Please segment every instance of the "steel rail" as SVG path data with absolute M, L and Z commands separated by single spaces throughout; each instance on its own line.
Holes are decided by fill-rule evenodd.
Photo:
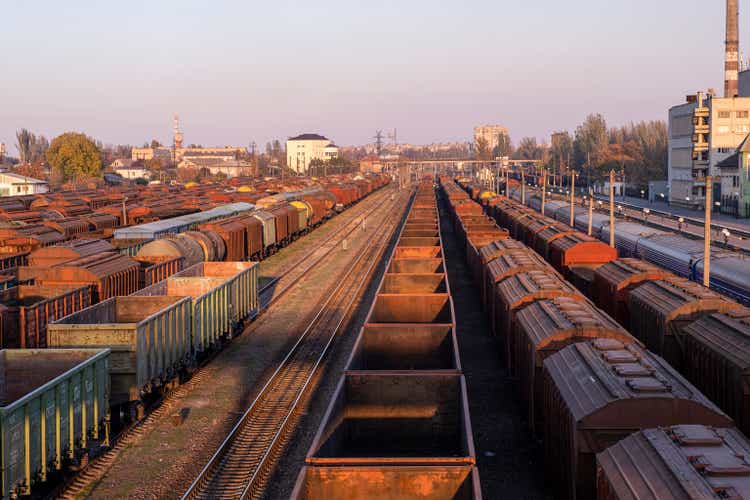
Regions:
M 366 256 L 377 256 L 383 252 L 390 239 L 377 243 L 380 238 L 370 238 L 365 249 L 333 288 L 317 313 L 257 396 L 182 497 L 183 499 L 204 498 L 245 498 L 255 493 L 259 476 L 265 472 L 265 468 L 277 445 L 287 429 L 287 425 L 302 399 L 307 393 L 310 383 L 320 366 L 359 293 L 379 260 L 375 258 L 364 260 Z M 304 372 L 293 361 L 306 360 L 314 355 L 316 360 Z M 349 300 L 339 302 L 346 305 L 330 310 L 328 305 L 340 296 Z M 386 233 L 390 222 L 385 219 L 378 229 L 379 234 Z M 256 420 L 260 420 L 260 425 L 268 428 L 257 431 Z M 234 461 L 237 467 L 231 468 L 232 452 L 237 457 Z M 330 314 L 327 321 L 320 320 L 326 313 Z M 367 266 L 360 269 L 360 264 L 364 261 Z M 350 278 L 355 279 L 354 283 L 348 284 Z M 359 271 L 365 271 L 358 280 Z M 262 450 L 254 450 L 259 444 Z M 270 440 L 265 436 L 273 434 Z M 289 380 L 296 375 L 297 380 Z M 269 407 L 263 408 L 265 402 Z

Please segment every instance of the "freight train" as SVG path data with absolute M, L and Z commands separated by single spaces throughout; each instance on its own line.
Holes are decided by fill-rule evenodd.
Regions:
M 653 478 L 663 489 L 654 497 L 679 498 L 685 489 L 712 489 L 728 495 L 743 485 L 750 473 L 740 452 L 750 444 L 734 427 L 748 433 L 750 394 L 746 389 L 750 356 L 750 309 L 646 261 L 599 251 L 592 241 L 564 224 L 509 199 L 492 195 L 482 196 L 480 190 L 442 178 L 441 189 L 475 279 L 482 292 L 484 307 L 493 319 L 492 330 L 499 340 L 501 355 L 519 382 L 521 396 L 527 405 L 530 430 L 543 436 L 546 472 L 560 498 L 629 498 L 655 496 L 642 482 Z M 478 219 L 485 210 L 499 225 L 494 242 L 486 229 L 474 234 Z M 685 446 L 712 446 L 711 457 L 699 462 L 688 456 Z M 739 462 L 732 475 L 710 468 L 720 456 Z M 653 443 L 656 438 L 675 443 L 674 451 Z M 643 452 L 653 459 L 648 468 L 642 465 Z M 628 331 L 612 318 L 627 319 Z M 651 464 L 662 472 L 656 480 Z M 712 479 L 722 473 L 721 485 Z M 570 286 L 566 277 L 581 288 Z M 639 447 L 647 441 L 654 447 Z M 698 467 L 698 474 L 688 473 Z
M 77 463 L 91 448 L 92 440 L 107 443 L 111 416 L 125 421 L 142 417 L 146 402 L 179 382 L 180 376 L 219 348 L 259 312 L 258 263 L 254 262 L 274 252 L 335 214 L 387 184 L 388 177 L 377 177 L 343 180 L 329 189 L 301 186 L 302 190 L 269 202 L 267 193 L 254 196 L 263 208 L 245 200 L 228 200 L 217 192 L 213 197 L 229 204 L 207 203 L 206 210 L 197 212 L 186 206 L 201 206 L 185 198 L 176 217 L 129 227 L 113 227 L 109 238 L 93 238 L 90 233 L 58 232 L 51 238 L 49 226 L 37 225 L 32 232 L 18 232 L 21 224 L 0 232 L 0 249 L 25 249 L 0 260 L 16 286 L 0 292 L 0 334 L 4 350 L 0 352 L 6 383 L 1 385 L 0 428 L 4 468 L 1 475 L 3 499 L 28 494 L 36 483 L 43 482 L 68 465 Z M 29 209 L 29 200 L 16 200 L 15 204 L 0 203 L 0 208 Z M 84 206 L 99 205 L 98 198 L 81 195 Z M 127 207 L 128 218 L 132 221 L 138 207 Z M 77 200 L 68 200 L 70 207 L 83 207 Z M 48 206 L 37 199 L 30 204 Z

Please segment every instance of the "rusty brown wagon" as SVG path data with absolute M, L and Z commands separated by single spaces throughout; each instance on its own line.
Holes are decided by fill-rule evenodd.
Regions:
M 596 470 L 595 455 L 624 438 L 640 430 L 656 427 L 689 424 L 697 424 L 721 427 L 733 426 L 732 420 L 664 360 L 634 343 L 624 346 L 620 343 L 574 343 L 544 360 L 543 400 L 544 404 L 545 475 L 555 484 L 557 499 L 594 498 Z
M 628 305 L 631 292 L 645 282 L 659 280 L 672 276 L 672 273 L 646 261 L 632 258 L 623 258 L 604 264 L 595 271 L 591 289 L 591 299 L 601 308 L 611 316 L 626 329 L 630 329 L 630 314 Z
M 626 438 L 597 455 L 597 500 L 615 500 L 652 498 L 662 500 L 705 499 L 736 499 L 747 498 L 750 479 L 750 441 L 734 428 L 717 428 L 699 425 L 679 425 L 668 427 L 644 430 Z
M 663 357 L 677 369 L 681 370 L 684 351 L 684 327 L 696 320 L 716 312 L 725 312 L 735 309 L 740 309 L 740 305 L 699 284 L 680 277 L 670 277 L 662 280 L 646 282 L 630 293 L 629 307 L 631 319 L 631 332 L 638 338 L 653 352 Z

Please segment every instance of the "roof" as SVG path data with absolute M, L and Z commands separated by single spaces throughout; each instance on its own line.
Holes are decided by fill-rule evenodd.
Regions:
M 737 151 L 743 153 L 750 152 L 750 134 L 748 134 L 738 148 Z
M 289 139 L 291 141 L 298 141 L 319 140 L 323 140 L 328 141 L 330 140 L 319 134 L 305 133 Z
M 18 182 L 26 184 L 46 184 L 46 182 L 44 181 L 9 172 L 0 172 L 0 176 L 10 177 L 12 179 Z
M 739 165 L 739 151 L 734 153 L 717 164 L 717 168 L 732 168 L 736 169 Z M 747 142 L 747 138 L 743 143 L 743 145 Z M 741 144 L 740 148 L 744 147 Z M 750 149 L 747 150 L 750 152 Z
M 337 148 L 339 147 L 332 142 L 330 143 L 324 147 L 328 148 Z

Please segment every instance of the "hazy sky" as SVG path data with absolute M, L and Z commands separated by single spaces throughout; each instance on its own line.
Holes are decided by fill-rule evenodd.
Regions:
M 525 134 L 545 138 L 555 129 L 572 129 L 590 112 L 601 112 L 612 125 L 643 119 L 665 119 L 668 106 L 680 102 L 686 93 L 710 87 L 723 90 L 724 1 L 685 0 L 539 0 L 399 1 L 321 0 L 311 1 L 147 0 L 3 0 L 0 12 L 0 142 L 15 145 L 14 132 L 22 126 L 50 137 L 67 130 L 82 131 L 106 143 L 142 143 L 153 138 L 171 142 L 172 114 L 180 114 L 186 143 L 247 145 L 306 132 L 321 132 L 341 145 L 370 143 L 376 129 L 398 128 L 399 142 L 422 143 L 469 139 L 473 125 L 489 123 L 507 124 L 516 143 Z

